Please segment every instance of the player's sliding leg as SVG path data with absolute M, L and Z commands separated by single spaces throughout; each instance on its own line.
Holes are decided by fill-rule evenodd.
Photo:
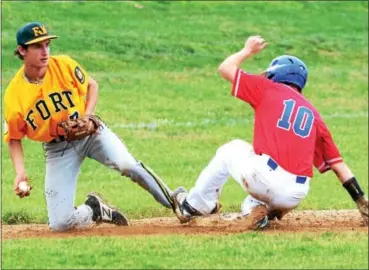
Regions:
M 182 223 L 187 222 L 194 216 L 211 214 L 218 209 L 218 200 L 223 186 L 226 182 L 228 177 L 231 176 L 245 189 L 245 179 L 253 179 L 253 174 L 254 153 L 251 145 L 241 140 L 234 140 L 222 146 L 217 150 L 216 154 L 205 169 L 201 173 L 194 186 L 188 194 L 181 192 L 176 192 L 173 196 L 175 200 L 177 216 Z M 261 213 L 265 213 L 261 216 L 257 214 L 258 219 L 252 222 L 250 228 L 258 229 L 267 225 L 266 212 L 266 207 L 263 205 L 255 210 Z M 257 181 L 249 181 L 246 184 L 253 188 L 252 189 L 259 194 L 266 194 L 267 186 L 261 184 Z
M 218 150 L 215 156 L 200 174 L 196 182 L 195 186 L 191 189 L 189 193 L 178 191 L 173 194 L 174 202 L 176 206 L 175 208 L 175 212 L 179 220 L 183 223 L 188 222 L 192 217 L 206 215 L 218 212 L 220 207 L 220 205 L 218 201 L 224 184 L 225 184 L 229 175 L 230 175 L 228 171 L 222 156 Z
M 107 166 L 120 172 L 124 176 L 128 177 L 150 193 L 155 199 L 157 201 L 165 207 L 174 209 L 173 202 L 171 197 L 172 191 L 167 186 L 148 166 L 137 160 L 130 154 L 127 148 L 120 138 L 115 134 L 105 125 L 98 135 L 92 137 L 88 147 L 86 149 L 86 155 L 97 160 Z

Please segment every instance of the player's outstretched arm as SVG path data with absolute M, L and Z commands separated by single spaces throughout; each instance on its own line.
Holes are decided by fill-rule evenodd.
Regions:
M 218 71 L 222 77 L 232 83 L 236 72 L 239 67 L 244 60 L 255 54 L 256 54 L 262 50 L 268 45 L 265 41 L 261 36 L 250 36 L 247 40 L 243 49 L 231 55 L 224 60 L 219 67 Z
M 366 225 L 368 225 L 368 201 L 357 180 L 349 168 L 344 162 L 339 162 L 341 163 L 333 164 L 331 167 L 340 181 L 351 197 L 356 204 L 363 218 Z
M 29 195 L 29 191 L 27 192 L 23 192 L 19 190 L 19 183 L 23 181 L 29 182 L 28 181 L 25 171 L 24 162 L 24 155 L 21 140 L 17 140 L 11 139 L 8 144 L 8 146 L 11 157 L 16 174 L 16 176 L 14 180 L 14 186 L 13 186 L 15 194 L 20 197 L 28 196 Z

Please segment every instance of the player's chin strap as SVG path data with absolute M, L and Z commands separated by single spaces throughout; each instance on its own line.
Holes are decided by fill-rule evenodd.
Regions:
M 152 194 L 155 199 L 164 206 L 168 208 L 172 208 L 174 212 L 174 206 L 173 201 L 171 197 L 172 192 L 160 178 L 147 166 L 143 162 L 137 161 L 139 162 L 130 168 L 123 171 L 122 175 L 129 177 L 133 181 L 139 184 L 143 188 Z

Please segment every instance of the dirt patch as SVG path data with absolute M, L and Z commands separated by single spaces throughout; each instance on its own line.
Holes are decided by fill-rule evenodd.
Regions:
M 2 240 L 33 238 L 55 238 L 78 237 L 107 236 L 120 236 L 124 237 L 145 235 L 188 234 L 223 234 L 243 233 L 250 232 L 246 225 L 245 220 L 235 213 L 229 213 L 227 214 L 222 214 L 196 218 L 188 224 L 180 224 L 175 217 L 169 217 L 135 220 L 131 220 L 131 226 L 127 227 L 119 227 L 107 224 L 103 224 L 98 226 L 93 225 L 85 229 L 81 229 L 60 233 L 51 232 L 46 224 L 2 225 Z M 270 221 L 270 227 L 262 232 L 266 233 L 276 233 L 321 232 L 336 232 L 349 231 L 368 232 L 368 227 L 364 225 L 361 216 L 357 210 L 331 210 L 327 211 L 298 211 L 287 214 L 281 221 L 277 220 Z

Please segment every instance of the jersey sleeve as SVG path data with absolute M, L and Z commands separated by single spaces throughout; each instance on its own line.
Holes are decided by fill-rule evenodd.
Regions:
M 83 69 L 79 63 L 73 59 L 69 57 L 67 57 L 69 72 L 71 72 L 75 86 L 77 87 L 80 94 L 82 96 L 86 95 L 88 87 L 88 80 L 89 76 L 87 72 Z
M 250 74 L 240 69 L 237 69 L 233 82 L 232 91 L 232 95 L 250 104 L 255 109 L 260 103 L 263 97 L 265 90 L 269 84 L 269 80 L 264 77 L 260 75 L 256 75 Z
M 333 140 L 332 136 L 324 122 L 320 118 L 320 122 L 318 119 L 318 125 L 317 132 L 318 132 L 316 141 L 314 157 L 314 165 L 321 174 L 331 169 L 331 165 L 338 163 L 343 161 L 339 151 Z
M 3 138 L 6 143 L 10 141 L 12 139 L 16 140 L 20 140 L 25 136 L 26 132 L 26 122 L 25 122 L 21 113 L 17 111 L 10 101 L 6 95 L 5 98 L 5 102 L 4 100 L 5 106 L 4 105 L 5 111 L 5 115 L 4 126 L 3 133 L 4 131 L 4 136 Z

